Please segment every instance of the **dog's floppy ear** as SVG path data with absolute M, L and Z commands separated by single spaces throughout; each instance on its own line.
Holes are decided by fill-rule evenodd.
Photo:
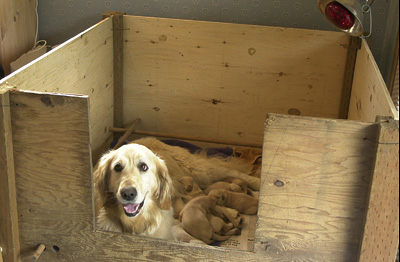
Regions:
M 165 162 L 158 157 L 156 157 L 156 161 L 155 162 L 157 170 L 156 169 L 157 174 L 156 175 L 158 183 L 158 187 L 155 193 L 154 194 L 154 199 L 156 199 L 160 208 L 163 210 L 168 210 L 171 208 L 172 202 L 173 188 L 173 184 L 171 179 L 166 165 Z
M 108 152 L 110 153 L 104 154 L 95 167 L 95 170 L 93 174 L 94 184 L 94 188 L 97 204 L 101 207 L 105 205 L 108 200 L 108 182 L 109 178 L 110 166 L 112 159 L 112 152 Z

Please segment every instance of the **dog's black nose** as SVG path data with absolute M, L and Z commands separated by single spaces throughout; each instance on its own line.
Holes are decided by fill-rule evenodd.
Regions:
M 134 200 L 137 195 L 137 190 L 133 187 L 126 187 L 121 190 L 121 195 L 123 199 L 127 201 L 131 201 Z

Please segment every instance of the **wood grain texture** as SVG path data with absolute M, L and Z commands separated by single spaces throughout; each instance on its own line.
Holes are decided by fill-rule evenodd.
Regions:
M 20 229 L 21 259 L 31 259 L 34 251 L 50 232 L 58 239 L 71 234 L 71 230 L 83 230 L 93 224 L 91 165 L 90 153 L 88 98 L 85 97 L 38 93 L 30 93 L 14 92 L 10 94 L 11 118 L 13 133 L 14 154 L 18 215 Z
M 87 97 L 82 97 L 52 94 L 16 92 L 11 94 L 10 102 L 12 106 L 11 113 L 14 145 L 18 216 L 20 228 L 21 257 L 23 261 L 30 261 L 39 244 L 43 244 L 47 247 L 40 257 L 40 261 L 123 261 L 135 259 L 145 261 L 227 261 L 271 261 L 256 254 L 208 247 L 204 247 L 128 235 L 94 231 L 91 170 Z
M 37 61 L 26 68 L 1 80 L 0 85 L 7 83 L 18 88 L 24 90 L 55 93 L 81 94 L 90 96 L 91 141 L 93 151 L 97 151 L 108 136 L 107 128 L 113 124 L 113 44 L 112 23 L 110 19 L 107 19 L 81 33 L 45 55 Z
M 361 121 L 374 122 L 378 115 L 385 116 L 389 116 L 395 119 L 399 118 L 398 113 L 394 105 L 378 67 L 368 46 L 367 42 L 363 39 L 361 47 L 357 55 L 356 68 L 355 67 L 352 93 L 349 110 L 349 114 L 348 119 Z
M 261 143 L 263 138 L 263 123 L 268 112 L 297 114 L 338 118 L 340 113 L 342 90 L 349 38 L 345 34 L 328 32 L 258 26 L 156 18 L 124 16 L 124 122 L 129 122 L 136 118 L 142 118 L 141 130 L 196 136 L 216 140 L 232 140 L 249 143 Z
M 36 25 L 36 1 L 16 0 L 11 1 L 0 1 L 0 23 L 1 27 L 0 42 L 0 62 L 8 75 L 10 72 L 10 63 L 14 61 L 22 55 L 32 49 L 35 43 Z
M 18 261 L 20 260 L 18 256 L 20 251 L 18 219 L 17 209 L 16 192 L 15 179 L 14 160 L 10 108 L 9 94 L 7 90 L 0 90 L 0 246 L 2 249 L 0 256 L 6 261 Z
M 263 151 L 262 178 L 262 188 L 260 194 L 260 199 L 258 227 L 256 233 L 256 252 L 285 261 L 356 261 L 362 229 L 370 175 L 375 152 L 373 143 L 377 130 L 376 126 L 372 124 L 349 121 L 287 116 L 270 114 L 267 118 Z
M 368 207 L 366 214 L 366 219 L 359 261 L 372 261 L 393 262 L 396 258 L 399 241 L 399 122 L 388 118 L 378 118 L 379 128 L 379 133 L 376 140 L 376 156 L 370 190 L 369 196 Z

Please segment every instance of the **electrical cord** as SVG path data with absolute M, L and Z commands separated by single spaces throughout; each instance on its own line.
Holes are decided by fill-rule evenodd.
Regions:
M 37 44 L 38 39 L 39 23 L 38 7 L 38 0 L 36 0 L 36 6 L 35 10 L 36 14 L 36 29 L 34 43 L 33 47 L 35 47 Z

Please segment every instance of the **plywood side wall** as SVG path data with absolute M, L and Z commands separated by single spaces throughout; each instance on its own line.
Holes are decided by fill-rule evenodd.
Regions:
M 91 141 L 94 152 L 101 147 L 109 134 L 107 128 L 113 124 L 113 56 L 112 25 L 111 20 L 108 19 L 83 32 L 31 64 L 2 80 L 1 84 L 7 84 L 23 90 L 57 93 L 81 94 L 90 96 Z
M 348 119 L 353 120 L 372 122 L 375 122 L 376 116 L 390 116 L 398 120 L 398 113 L 394 105 L 378 67 L 368 46 L 367 42 L 363 39 L 361 48 L 358 52 L 357 57 L 356 66 L 354 74 L 352 94 L 350 103 Z
M 269 27 L 143 17 L 124 16 L 124 112 L 125 124 L 138 117 L 142 118 L 142 124 L 139 129 L 215 139 L 225 139 L 243 142 L 262 143 L 263 133 L 263 125 L 267 113 L 276 113 L 339 118 L 344 74 L 349 38 L 340 33 Z
M 352 121 L 294 117 L 271 114 L 267 117 L 263 153 L 262 176 L 262 187 L 260 191 L 260 204 L 258 214 L 258 227 L 256 233 L 256 247 L 257 253 L 286 261 L 357 261 L 368 193 L 370 176 L 373 169 L 373 163 L 375 155 L 375 140 L 378 127 L 374 124 Z

